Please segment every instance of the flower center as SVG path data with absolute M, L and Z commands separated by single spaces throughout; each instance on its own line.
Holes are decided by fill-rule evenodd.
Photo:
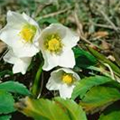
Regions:
M 21 32 L 20 30 L 19 34 L 24 41 L 28 42 L 32 42 L 33 38 L 35 35 L 36 31 L 36 27 L 35 26 L 30 24 L 27 24 L 23 26 Z
M 62 77 L 62 81 L 67 84 L 72 84 L 74 80 L 74 77 L 70 74 L 64 74 Z
M 62 45 L 60 37 L 59 38 L 58 34 L 51 34 L 53 35 L 49 35 L 47 36 L 44 44 L 46 49 L 50 51 L 52 53 L 60 53 L 62 49 Z

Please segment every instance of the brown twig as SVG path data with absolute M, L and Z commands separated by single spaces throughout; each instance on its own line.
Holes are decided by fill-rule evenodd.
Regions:
M 83 26 L 80 21 L 77 14 L 78 12 L 79 6 L 77 2 L 79 1 L 75 0 L 75 8 L 73 16 L 74 16 L 75 22 L 78 28 L 79 32 L 79 36 L 83 41 L 84 39 L 84 43 L 85 42 L 88 44 L 93 44 L 88 40 L 86 39 L 83 31 Z
M 82 40 L 83 40 L 88 44 L 93 44 L 91 42 L 86 39 L 83 31 L 83 27 L 79 20 L 76 12 L 74 12 L 74 18 L 79 31 L 79 35 Z
M 34 17 L 37 17 L 41 11 L 47 7 L 52 5 L 52 3 L 48 3 L 44 5 L 38 4 L 37 10 L 36 11 Z
M 77 15 L 76 10 L 74 12 L 74 16 L 73 14 L 75 21 L 75 22 L 78 28 L 79 32 L 79 36 L 81 39 L 82 40 L 86 43 L 90 45 L 94 46 L 100 49 L 102 49 L 100 47 L 86 39 L 86 38 L 83 31 L 83 27 Z
M 99 24 L 92 22 L 92 24 L 98 27 L 106 28 L 111 29 L 113 29 L 114 30 L 113 26 L 103 24 Z M 120 28 L 118 27 L 115 28 L 118 30 L 120 30 Z
M 73 7 L 70 7 L 59 11 L 48 14 L 45 15 L 38 18 L 39 20 L 45 18 L 51 17 L 64 13 L 72 8 Z
M 101 13 L 101 14 L 105 19 L 113 28 L 116 32 L 118 30 L 116 26 L 110 19 L 102 10 L 98 8 L 98 12 Z

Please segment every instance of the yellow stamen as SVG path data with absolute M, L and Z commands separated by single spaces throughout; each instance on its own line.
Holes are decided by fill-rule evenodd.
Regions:
M 69 84 L 73 83 L 74 79 L 74 77 L 70 74 L 66 74 L 62 76 L 62 81 L 67 84 Z
M 25 24 L 19 34 L 24 41 L 28 42 L 32 42 L 34 36 L 36 32 L 36 27 L 34 25 L 26 24 L 26 26 Z
M 44 44 L 45 44 L 46 49 L 53 53 L 60 53 L 62 49 L 62 45 L 60 37 L 56 34 L 51 34 L 53 35 L 48 35 L 46 39 Z

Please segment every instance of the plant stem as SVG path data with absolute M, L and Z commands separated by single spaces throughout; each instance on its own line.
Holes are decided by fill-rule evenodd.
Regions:
M 37 98 L 38 93 L 39 89 L 38 91 L 40 78 L 42 71 L 43 61 L 40 65 L 35 77 L 34 82 L 31 89 L 31 94 L 32 92 L 33 96 Z

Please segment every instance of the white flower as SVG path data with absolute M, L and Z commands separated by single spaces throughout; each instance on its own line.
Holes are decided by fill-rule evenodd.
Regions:
M 17 73 L 22 72 L 20 73 L 25 74 L 27 70 L 27 69 L 29 66 L 31 62 L 31 59 L 33 58 L 29 57 L 19 58 L 13 53 L 12 49 L 9 49 L 9 50 L 5 56 L 3 57 L 4 61 L 9 63 L 13 64 L 13 73 Z
M 15 12 L 9 11 L 7 13 L 7 24 L 0 32 L 0 39 L 13 49 L 13 52 L 19 57 L 29 57 L 34 56 L 38 51 L 39 53 L 38 44 L 39 46 L 38 42 L 38 39 L 40 35 L 40 29 L 37 23 L 31 18 L 24 13 L 23 14 L 19 14 Z
M 79 39 L 79 38 L 76 34 L 71 31 L 66 27 L 60 24 L 55 23 L 57 24 L 52 24 L 48 27 L 44 29 L 41 33 L 40 40 L 40 48 L 43 55 L 44 60 L 45 60 L 44 62 L 43 69 L 47 71 L 57 66 L 72 68 L 74 67 L 75 63 L 74 52 L 73 54 L 72 47 L 74 47 L 76 45 Z
M 75 86 L 75 82 L 79 80 L 80 80 L 80 78 L 78 74 L 74 72 L 70 69 L 65 68 L 61 68 L 57 70 L 52 72 L 47 84 L 46 83 L 46 88 L 49 90 L 59 90 L 60 96 L 63 98 L 70 98 L 73 91 L 73 89 Z

